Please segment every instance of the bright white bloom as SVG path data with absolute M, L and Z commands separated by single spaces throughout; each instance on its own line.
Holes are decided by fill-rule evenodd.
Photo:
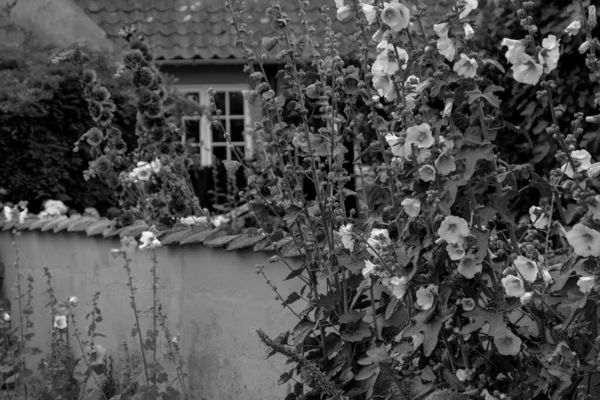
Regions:
M 67 317 L 63 315 L 56 315 L 54 319 L 54 328 L 61 329 L 61 330 L 66 328 L 67 326 Z
M 582 43 L 582 44 L 578 49 L 578 51 L 582 54 L 586 53 L 591 47 L 593 42 L 590 40 L 586 40 L 586 41 Z
M 156 159 L 150 163 L 150 166 L 152 170 L 155 174 L 159 172 L 160 171 L 162 166 L 160 161 L 158 158 Z
M 439 145 L 438 143 L 439 148 L 442 152 L 446 152 L 453 149 L 454 147 L 454 142 L 455 141 L 451 140 L 445 138 L 447 137 L 441 136 L 439 138 Z
M 456 374 L 457 379 L 462 382 L 469 380 L 470 374 L 468 370 L 464 369 L 457 369 Z
M 372 5 L 368 4 L 361 4 L 362 11 L 363 11 L 366 17 L 368 23 L 371 24 L 377 19 L 378 12 L 378 8 Z
M 454 261 L 457 261 L 461 259 L 465 256 L 466 252 L 464 248 L 464 240 L 461 239 L 459 242 L 455 243 L 451 243 L 447 244 L 446 249 L 447 252 L 450 259 Z
M 505 290 L 507 296 L 512 297 L 521 297 L 526 293 L 523 281 L 520 278 L 513 275 L 509 275 L 502 279 L 502 284 Z
M 585 294 L 590 292 L 593 288 L 595 284 L 595 278 L 593 277 L 580 277 L 576 285 L 580 288 L 581 292 Z
M 180 219 L 180 223 L 184 225 L 191 226 L 193 226 L 199 224 L 205 224 L 209 221 L 208 220 L 205 216 L 197 217 L 193 216 L 189 216 L 187 217 L 183 217 Z
M 588 170 L 591 166 L 591 156 L 589 152 L 585 150 L 575 150 L 570 153 L 571 159 L 579 164 L 577 167 L 577 172 L 582 172 Z M 562 166 L 562 170 L 570 179 L 574 178 L 575 173 L 570 162 L 568 162 Z
M 411 155 L 410 150 L 406 153 L 406 147 L 402 145 L 404 141 L 400 138 L 392 134 L 386 134 L 385 138 L 390 147 L 392 154 L 397 157 L 407 158 Z
M 473 279 L 477 273 L 481 273 L 482 269 L 482 265 L 476 261 L 475 256 L 471 254 L 466 255 L 459 261 L 458 272 L 466 278 L 469 279 Z
M 498 350 L 500 354 L 508 356 L 508 355 L 515 356 L 520 352 L 522 342 L 520 338 L 508 330 L 500 334 L 495 335 L 494 339 L 494 343 Z
M 160 246 L 161 242 L 157 239 L 154 232 L 149 231 L 145 231 L 141 233 L 140 241 L 141 245 L 140 243 L 139 249 L 143 250 L 146 249 L 152 249 Z
M 459 17 L 462 19 L 466 18 L 473 10 L 477 9 L 478 5 L 478 0 L 465 0 L 465 5 L 463 9 L 460 13 Z
M 540 78 L 543 73 L 543 66 L 540 64 L 535 62 L 533 58 L 527 54 L 524 53 L 523 57 L 520 63 L 512 66 L 513 74 L 514 79 L 518 82 L 526 84 L 535 85 L 538 83 Z
M 445 176 L 456 170 L 456 164 L 453 157 L 446 153 L 447 152 L 442 152 L 435 161 L 435 165 L 438 171 L 441 175 Z
M 568 242 L 573 248 L 576 254 L 583 257 L 600 257 L 600 232 L 590 228 L 578 222 L 567 234 L 566 237 Z
M 348 224 L 344 226 L 341 226 L 338 232 L 339 236 L 341 237 L 342 245 L 351 252 L 352 252 L 354 248 L 355 242 L 354 236 L 352 235 L 352 231 L 353 227 L 352 224 Z
M 478 65 L 477 60 L 470 58 L 465 54 L 461 52 L 460 57 L 461 59 L 454 64 L 453 70 L 460 76 L 467 78 L 471 78 L 475 77 L 477 71 Z
M 129 175 L 129 178 L 134 181 L 145 181 L 149 180 L 152 174 L 153 170 L 152 166 L 146 162 L 142 161 L 137 163 L 137 167 L 133 169 Z
M 437 232 L 440 237 L 440 239 L 445 241 L 448 243 L 457 243 L 463 238 L 469 235 L 470 231 L 467 221 L 459 217 L 454 216 L 450 215 L 445 217 L 440 226 Z
M 434 139 L 432 134 L 430 125 L 427 123 L 423 123 L 415 126 L 408 127 L 407 130 L 406 143 L 410 145 L 414 144 L 418 148 L 430 148 L 434 143 Z
M 421 166 L 418 172 L 419 174 L 420 179 L 424 181 L 425 182 L 430 182 L 435 181 L 436 177 L 436 170 L 433 166 L 429 164 L 424 164 L 426 165 Z
M 594 218 L 599 219 L 600 219 L 600 195 L 596 195 L 594 198 L 594 202 L 590 204 L 588 204 L 589 209 L 591 212 Z
M 377 267 L 377 265 L 368 260 L 365 260 L 365 266 L 362 270 L 362 275 L 363 275 L 365 279 L 369 279 L 370 276 L 376 271 Z
M 384 8 L 381 14 L 381 18 L 384 23 L 388 25 L 391 29 L 397 32 L 408 27 L 410 18 L 410 13 L 407 7 L 400 3 L 396 0 L 392 0 L 390 3 L 384 2 Z
M 41 217 L 54 217 L 59 216 L 65 214 L 69 210 L 62 201 L 56 200 L 47 200 L 44 204 L 44 210 L 38 215 Z
M 575 20 L 569 24 L 565 30 L 565 31 L 569 36 L 573 36 L 578 34 L 580 29 L 581 29 L 581 21 L 579 20 Z
M 461 300 L 461 304 L 463 308 L 464 311 L 470 311 L 474 309 L 475 307 L 475 301 L 471 298 L 462 298 Z
M 474 36 L 474 31 L 471 25 L 467 23 L 466 22 L 463 26 L 465 37 L 466 40 L 469 40 L 473 38 Z
M 519 298 L 521 302 L 523 306 L 524 305 L 528 303 L 532 300 L 533 296 L 533 293 L 531 292 L 527 292 Z
M 546 285 L 547 284 L 551 284 L 553 280 L 552 276 L 550 274 L 547 269 L 543 268 L 540 269 L 540 270 L 542 277 L 542 278 Z
M 403 49 L 398 47 L 394 47 L 392 44 L 388 44 L 383 51 L 380 52 L 372 66 L 372 73 L 381 72 L 390 75 L 394 74 L 399 71 L 399 65 L 402 65 L 402 69 L 406 69 L 409 56 L 407 52 Z M 393 55 L 393 59 L 390 59 L 389 55 L 390 51 Z M 397 54 L 397 60 L 396 57 L 396 52 Z
M 407 198 L 401 202 L 401 204 L 404 208 L 404 210 L 408 216 L 415 218 L 419 215 L 421 207 L 421 202 L 419 199 Z
M 75 296 L 71 296 L 68 298 L 68 302 L 71 307 L 76 307 L 79 303 L 79 299 Z
M 5 322 L 9 322 L 11 321 L 11 317 L 9 313 L 5 312 L 3 314 L 3 319 Z
M 393 277 L 386 283 L 388 288 L 397 299 L 402 299 L 406 292 L 407 288 L 407 278 L 403 276 L 399 278 L 397 277 Z
M 514 261 L 515 268 L 518 270 L 522 277 L 524 279 L 529 282 L 534 282 L 537 277 L 538 271 L 538 266 L 536 262 L 530 260 L 523 256 L 519 255 Z
M 453 61 L 455 57 L 456 53 L 456 49 L 455 48 L 453 39 L 445 37 L 447 38 L 439 38 L 437 41 L 437 48 L 441 55 L 442 55 L 449 61 Z
M 7 221 L 11 221 L 12 219 L 12 215 L 13 211 L 9 206 L 5 206 L 3 210 L 5 219 Z
M 380 229 L 374 228 L 371 232 L 370 237 L 367 241 L 367 249 L 372 256 L 376 257 L 378 252 L 392 243 L 389 236 L 389 232 L 385 229 Z
M 546 66 L 544 69 L 544 72 L 549 73 L 555 69 L 556 69 L 559 57 L 560 57 L 560 40 L 557 40 L 556 35 L 548 35 L 548 37 L 543 39 L 542 44 L 542 48 L 538 56 L 541 64 L 545 62 Z
M 427 310 L 431 309 L 433 305 L 435 300 L 435 296 L 438 292 L 438 285 L 431 284 L 426 288 L 422 287 L 418 289 L 416 293 L 417 303 L 423 310 Z
M 445 23 L 434 24 L 433 28 L 435 33 L 436 33 L 439 38 L 446 38 L 448 37 L 449 29 L 449 25 L 447 22 L 443 22 Z
M 25 208 L 19 213 L 19 223 L 22 224 L 23 224 L 28 214 L 28 210 L 29 209 Z
M 373 74 L 372 82 L 373 86 L 378 92 L 379 96 L 385 97 L 388 100 L 392 100 L 397 97 L 395 89 L 394 83 L 390 76 L 380 71 Z M 395 135 L 387 134 L 393 136 Z
M 516 40 L 504 38 L 501 44 L 508 47 L 508 51 L 505 54 L 508 62 L 512 64 L 521 64 L 523 60 L 527 55 L 525 52 L 525 43 L 521 40 Z
M 213 217 L 211 221 L 211 222 L 214 226 L 218 228 L 219 227 L 230 222 L 230 219 L 222 215 L 218 215 L 214 217 Z
M 544 229 L 548 228 L 550 222 L 548 217 L 543 213 L 541 208 L 536 206 L 531 206 L 529 210 L 530 220 L 534 225 L 535 228 L 540 229 Z
M 352 15 L 352 9 L 350 5 L 344 5 L 346 6 L 338 7 L 336 15 L 338 20 L 342 21 L 346 19 Z

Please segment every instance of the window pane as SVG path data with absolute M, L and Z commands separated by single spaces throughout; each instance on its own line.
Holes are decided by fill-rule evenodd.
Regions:
M 244 120 L 242 119 L 231 119 L 230 123 L 231 129 L 231 141 L 235 142 L 236 141 L 244 141 L 244 134 L 243 136 L 244 128 Z
M 241 92 L 229 92 L 230 98 L 230 115 L 244 115 L 244 103 L 243 96 Z
M 212 138 L 213 142 L 226 142 L 226 140 L 224 136 L 224 132 L 222 126 L 227 122 L 221 119 L 221 123 L 216 122 L 212 123 L 211 122 L 211 126 Z
M 226 92 L 217 92 L 214 97 L 214 101 L 216 105 L 217 109 L 221 110 L 223 116 L 227 114 L 225 98 L 226 94 Z
M 186 133 L 186 141 L 193 140 L 199 141 L 200 131 L 200 121 L 197 119 L 186 119 L 184 122 Z
M 227 148 L 224 146 L 214 146 L 212 150 L 213 155 L 213 159 L 217 165 L 221 163 L 219 162 L 227 159 Z
M 199 98 L 199 94 L 194 92 L 188 92 L 190 93 L 186 93 L 185 96 L 188 100 L 198 103 L 200 102 Z

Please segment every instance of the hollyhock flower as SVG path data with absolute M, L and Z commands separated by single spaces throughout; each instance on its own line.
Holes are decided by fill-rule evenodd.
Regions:
M 451 260 L 456 261 L 460 260 L 465 256 L 466 252 L 463 246 L 464 246 L 464 240 L 461 239 L 458 243 L 451 243 L 447 244 L 446 249 L 448 255 Z
M 4 312 L 3 315 L 3 320 L 6 322 L 10 322 L 11 318 L 10 314 L 6 312 Z
M 455 57 L 456 53 L 456 49 L 455 48 L 453 39 L 445 37 L 447 38 L 439 38 L 437 41 L 437 48 L 440 54 L 444 56 L 448 61 L 453 61 Z
M 63 315 L 56 315 L 54 318 L 54 328 L 61 329 L 61 330 L 66 328 L 67 326 L 67 317 Z
M 373 74 L 372 82 L 373 86 L 377 91 L 380 96 L 384 97 L 389 100 L 393 100 L 396 95 L 395 90 L 394 83 L 390 76 L 381 72 L 377 72 Z
M 448 139 L 443 136 L 439 136 L 439 142 L 438 146 L 439 148 L 442 152 L 446 152 L 453 149 L 454 147 L 454 141 Z
M 441 175 L 445 176 L 456 170 L 456 164 L 453 157 L 449 155 L 445 152 L 442 152 L 435 161 L 435 165 L 438 171 Z
M 140 250 L 148 249 L 152 249 L 160 246 L 161 242 L 157 239 L 154 232 L 149 231 L 145 231 L 141 233 L 140 241 L 141 243 L 139 247 Z
M 360 3 L 363 12 L 364 12 L 366 19 L 369 24 L 372 24 L 377 18 L 378 12 L 378 8 L 370 4 L 366 4 L 362 3 L 361 5 Z
M 524 305 L 528 303 L 532 300 L 533 296 L 533 293 L 531 292 L 526 292 L 525 294 L 520 297 L 521 304 Z
M 417 148 L 430 148 L 434 143 L 434 139 L 432 134 L 430 125 L 427 123 L 423 123 L 415 126 L 408 127 L 407 130 L 406 143 L 410 145 L 415 144 Z
M 53 217 L 62 215 L 66 213 L 68 209 L 62 201 L 56 200 L 47 200 L 44 204 L 44 210 L 38 215 L 41 217 L 46 217 L 51 216 Z
M 560 54 L 560 40 L 557 40 L 556 35 L 548 35 L 548 37 L 543 39 L 542 44 L 542 48 L 538 56 L 540 63 L 545 63 L 546 65 L 544 69 L 544 73 L 549 73 L 555 69 L 556 69 L 558 61 Z
M 525 43 L 521 40 L 516 40 L 504 38 L 501 44 L 508 47 L 508 51 L 505 54 L 508 62 L 512 64 L 521 64 L 523 59 L 528 55 L 525 52 L 526 46 L 525 48 Z
M 454 64 L 453 70 L 460 76 L 467 78 L 471 78 L 475 77 L 477 71 L 478 65 L 475 59 L 469 58 L 466 54 L 462 53 L 460 55 L 461 59 Z
M 460 13 L 459 18 L 462 19 L 466 18 L 473 10 L 477 9 L 478 5 L 478 0 L 465 0 L 465 4 L 463 9 Z
M 600 257 L 600 232 L 590 228 L 578 222 L 567 234 L 566 237 L 568 242 L 573 248 L 576 254 L 583 257 Z
M 435 168 L 431 165 L 430 164 L 426 164 L 426 165 L 421 166 L 418 172 L 419 174 L 420 179 L 424 181 L 425 182 L 430 182 L 435 181 L 436 176 L 436 172 Z
M 536 63 L 532 57 L 526 54 L 525 53 L 520 63 L 512 66 L 513 74 L 514 79 L 518 82 L 526 84 L 535 85 L 538 83 L 540 78 L 543 73 L 543 65 Z
M 148 162 L 138 162 L 137 167 L 133 169 L 130 175 L 128 176 L 135 178 L 132 180 L 136 180 L 145 181 L 149 180 L 151 175 L 152 175 L 153 170 L 150 164 L 146 163 Z
M 418 164 L 422 164 L 426 162 L 431 156 L 431 151 L 428 149 L 420 149 L 417 154 L 416 156 L 416 160 Z M 408 147 L 406 144 L 405 147 Z
M 229 218 L 224 216 L 225 215 L 217 215 L 211 219 L 211 223 L 217 228 L 230 222 L 230 220 Z
M 397 32 L 408 27 L 410 18 L 410 13 L 407 7 L 400 3 L 396 0 L 392 0 L 390 3 L 384 2 L 384 8 L 381 14 L 381 18 L 384 23 L 388 25 L 391 29 Z
M 411 336 L 413 343 L 413 348 L 416 350 L 424 341 L 424 334 L 420 333 L 418 333 L 416 334 Z
M 594 218 L 599 219 L 600 219 L 600 195 L 596 195 L 593 202 L 589 203 L 588 202 L 588 207 L 592 214 Z
M 417 303 L 423 310 L 427 310 L 431 309 L 434 304 L 435 296 L 438 292 L 438 285 L 431 284 L 426 288 L 422 287 L 418 289 L 416 293 Z
M 136 249 L 138 244 L 136 240 L 132 237 L 128 236 L 126 236 L 121 239 L 121 248 L 122 249 L 118 250 L 128 254 L 134 253 Z
M 365 266 L 362 270 L 362 275 L 363 275 L 365 279 L 367 279 L 376 271 L 378 266 L 370 261 L 369 260 L 365 260 Z
M 103 363 L 104 362 L 104 358 L 106 354 L 106 349 L 102 346 L 96 343 L 93 343 L 88 351 L 87 356 L 88 354 L 88 360 L 91 364 L 98 365 Z
M 67 301 L 71 307 L 76 307 L 79 303 L 79 299 L 75 296 L 70 296 Z
M 13 210 L 8 206 L 5 206 L 3 209 L 4 217 L 6 221 L 10 222 L 12 219 Z
M 412 91 L 416 90 L 420 82 L 420 80 L 417 76 L 413 75 L 411 75 L 406 79 L 405 84 L 405 90 Z
M 401 204 L 404 208 L 404 210 L 408 216 L 415 218 L 419 215 L 421 207 L 421 202 L 419 199 L 407 198 L 401 202 Z
M 390 147 L 390 149 L 393 155 L 397 157 L 404 157 L 405 153 L 403 147 L 404 140 L 400 138 L 393 134 L 388 134 L 384 137 Z
M 565 31 L 569 36 L 573 36 L 578 34 L 580 29 L 581 29 L 581 21 L 579 20 L 575 20 L 569 24 L 565 30 Z
M 463 28 L 465 36 L 465 40 L 469 40 L 473 38 L 474 36 L 474 31 L 471 25 L 467 23 L 463 23 Z
M 395 48 L 392 44 L 388 44 L 383 51 L 379 53 L 375 61 L 372 66 L 372 73 L 376 73 L 379 72 L 391 75 L 395 74 L 399 69 L 399 65 L 402 65 L 402 69 L 406 69 L 409 56 L 406 50 L 396 47 Z M 392 52 L 394 59 L 390 59 L 389 53 Z M 396 60 L 396 52 L 399 58 Z
M 192 226 L 200 224 L 206 224 L 208 221 L 207 217 L 203 216 L 199 217 L 191 216 L 187 216 L 189 217 L 183 217 L 180 219 L 180 223 L 187 226 Z
M 581 55 L 582 54 L 586 53 L 591 47 L 593 42 L 591 40 L 587 40 L 581 44 L 577 51 L 579 51 Z
M 519 298 L 525 294 L 525 289 L 523 281 L 520 278 L 513 275 L 509 275 L 502 279 L 502 284 L 505 290 L 507 296 L 512 297 L 519 297 Z
M 336 14 L 337 18 L 339 21 L 343 21 L 350 17 L 352 14 L 352 7 L 349 5 L 346 5 L 339 7 Z
M 23 224 L 28 214 L 28 210 L 29 209 L 25 208 L 19 213 L 19 218 L 18 220 L 20 224 Z
M 550 274 L 547 269 L 543 268 L 541 268 L 540 271 L 541 272 L 542 278 L 545 284 L 551 284 L 553 280 Z
M 470 311 L 474 309 L 475 307 L 475 301 L 471 298 L 462 298 L 461 300 L 461 304 L 463 308 L 464 311 Z
M 465 381 L 469 380 L 470 375 L 468 370 L 464 369 L 457 369 L 456 374 L 457 379 L 462 382 L 467 382 Z
M 341 238 L 342 244 L 344 247 L 352 252 L 354 248 L 355 242 L 354 236 L 352 235 L 352 231 L 353 227 L 352 224 L 348 224 L 340 227 L 338 233 Z
M 386 283 L 388 288 L 397 299 L 402 299 L 406 292 L 407 288 L 407 278 L 403 276 L 404 277 L 393 277 Z
M 548 217 L 543 213 L 541 208 L 536 206 L 531 206 L 529 210 L 530 220 L 533 223 L 535 228 L 540 229 L 544 229 L 548 228 L 550 222 Z
M 538 271 L 538 266 L 536 262 L 530 260 L 523 256 L 519 255 L 514 261 L 514 265 L 521 275 L 523 279 L 529 282 L 534 282 L 537 277 Z
M 370 237 L 367 241 L 367 249 L 372 256 L 376 257 L 378 252 L 389 245 L 391 242 L 389 235 L 389 232 L 385 229 L 381 229 L 373 228 L 371 232 Z
M 506 356 L 510 355 L 515 357 L 520 351 L 522 342 L 520 338 L 511 332 L 507 329 L 500 334 L 495 335 L 494 339 L 494 343 L 499 353 Z
M 466 278 L 469 279 L 473 279 L 477 273 L 481 273 L 482 269 L 482 265 L 476 261 L 474 254 L 467 254 L 459 261 L 458 272 Z
M 162 166 L 160 160 L 158 159 L 156 159 L 150 163 L 150 166 L 152 170 L 155 174 L 159 172 L 160 172 Z
M 445 23 L 434 24 L 433 28 L 435 33 L 436 33 L 439 38 L 446 38 L 448 37 L 449 29 L 449 25 L 447 22 L 443 22 Z
M 589 152 L 585 150 L 575 150 L 570 153 L 571 159 L 579 164 L 577 167 L 577 172 L 582 172 L 588 170 L 591 166 L 591 156 Z M 562 170 L 569 178 L 574 179 L 575 173 L 570 162 L 568 162 L 562 166 Z
M 437 232 L 440 237 L 440 239 L 445 241 L 448 243 L 457 243 L 463 238 L 469 235 L 470 231 L 467 221 L 459 217 L 454 216 L 450 215 L 445 217 L 440 226 Z
M 576 285 L 580 288 L 581 292 L 585 294 L 590 292 L 593 288 L 595 284 L 595 278 L 593 277 L 580 277 Z

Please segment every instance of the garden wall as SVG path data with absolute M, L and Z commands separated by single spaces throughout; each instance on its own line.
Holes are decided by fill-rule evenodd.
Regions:
M 281 263 L 267 264 L 268 253 L 256 253 L 250 250 L 231 252 L 195 244 L 162 247 L 158 249 L 161 300 L 168 313 L 172 334 L 180 334 L 182 350 L 189 372 L 189 379 L 194 399 L 202 400 L 241 399 L 248 400 L 283 399 L 288 387 L 276 385 L 285 360 L 277 356 L 266 359 L 266 350 L 254 333 L 255 329 L 262 328 L 273 337 L 294 326 L 294 317 L 274 299 L 274 295 L 261 276 L 255 273 L 255 264 L 265 264 L 265 272 L 284 296 L 299 288 L 296 280 L 281 282 L 290 271 Z M 35 280 L 33 324 L 35 333 L 34 344 L 45 350 L 52 322 L 48 310 L 44 308 L 48 301 L 43 266 L 49 265 L 57 297 L 62 300 L 72 295 L 78 296 L 81 302 L 77 309 L 77 321 L 83 334 L 87 334 L 86 305 L 95 291 L 101 291 L 100 304 L 104 319 L 99 325 L 99 331 L 107 336 L 98 341 L 113 355 L 117 364 L 123 356 L 118 345 L 125 339 L 131 349 L 139 349 L 139 344 L 131 335 L 133 318 L 122 258 L 113 259 L 110 249 L 121 247 L 118 238 L 88 237 L 82 232 L 45 232 L 24 230 L 18 237 L 8 231 L 0 232 L 0 259 L 5 265 L 4 293 L 12 302 L 13 325 L 18 320 L 14 289 L 16 274 L 14 269 L 15 253 L 12 243 L 15 238 L 20 251 L 20 264 L 25 275 L 31 274 Z M 139 291 L 136 300 L 142 309 L 147 309 L 151 304 L 151 251 L 137 251 L 133 256 L 132 270 Z

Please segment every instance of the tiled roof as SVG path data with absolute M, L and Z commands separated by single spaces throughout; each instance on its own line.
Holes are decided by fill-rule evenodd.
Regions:
M 230 12 L 226 7 L 226 0 L 74 0 L 107 34 L 112 39 L 119 42 L 118 32 L 124 25 L 135 25 L 139 33 L 146 37 L 153 49 L 157 58 L 166 60 L 181 59 L 243 58 L 242 49 L 235 46 L 236 38 L 235 28 L 227 25 L 227 20 L 231 18 Z M 308 23 L 316 29 L 313 38 L 323 38 L 326 25 L 321 16 L 321 7 L 325 5 L 330 6 L 330 14 L 334 21 L 334 31 L 342 33 L 341 39 L 344 56 L 358 50 L 352 34 L 357 28 L 354 22 L 342 23 L 335 18 L 335 0 L 312 0 L 306 10 Z M 252 16 L 251 26 L 259 43 L 262 38 L 275 36 L 275 32 L 264 13 L 265 9 L 274 2 L 270 0 L 246 0 L 247 13 Z M 282 7 L 292 20 L 290 28 L 299 35 L 304 33 L 304 27 L 299 23 L 298 0 L 281 0 Z M 232 0 L 235 9 L 239 0 Z

